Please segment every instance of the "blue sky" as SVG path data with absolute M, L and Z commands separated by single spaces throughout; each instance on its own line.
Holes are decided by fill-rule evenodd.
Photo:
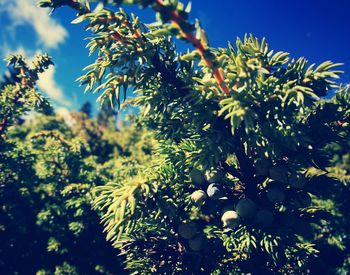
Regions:
M 326 60 L 344 63 L 343 69 L 345 73 L 342 78 L 342 82 L 350 83 L 350 0 L 295 0 L 291 1 L 273 0 L 193 0 L 191 19 L 199 18 L 208 35 L 211 46 L 218 46 L 225 47 L 228 41 L 234 41 L 237 37 L 243 37 L 245 33 L 251 33 L 259 38 L 266 37 L 271 49 L 290 52 L 292 57 L 304 56 L 312 63 L 320 63 Z M 48 52 L 53 58 L 56 66 L 51 68 L 39 81 L 39 88 L 50 97 L 56 107 L 77 110 L 86 99 L 95 102 L 96 96 L 88 94 L 83 95 L 83 88 L 74 80 L 81 75 L 81 69 L 94 60 L 87 56 L 86 42 L 84 38 L 90 34 L 82 30 L 83 24 L 77 25 L 69 24 L 75 18 L 75 12 L 66 8 L 60 9 L 50 17 L 47 10 L 37 9 L 34 5 L 35 0 L 18 0 L 0 1 L 0 22 L 2 27 L 0 31 L 0 54 L 3 59 L 9 52 L 21 52 L 30 57 L 39 52 Z M 137 13 L 145 23 L 152 22 L 155 16 L 153 11 L 127 7 L 127 11 Z M 5 63 L 0 63 L 0 73 L 5 71 Z

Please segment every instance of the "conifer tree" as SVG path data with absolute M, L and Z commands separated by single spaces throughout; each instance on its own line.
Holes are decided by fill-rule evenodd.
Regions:
M 121 264 L 122 257 L 117 258 L 118 250 L 113 249 L 105 239 L 99 219 L 100 213 L 92 210 L 92 194 L 91 189 L 95 186 L 107 184 L 114 170 L 119 169 L 118 158 L 125 159 L 127 154 L 134 160 L 146 158 L 146 153 L 133 150 L 132 146 L 118 142 L 121 140 L 128 140 L 130 135 L 136 143 L 142 145 L 143 132 L 134 127 L 117 133 L 111 129 L 104 129 L 105 136 L 94 120 L 88 119 L 85 113 L 70 113 L 69 125 L 62 117 L 52 115 L 48 116 L 38 113 L 21 125 L 17 125 L 17 120 L 29 111 L 46 111 L 51 109 L 49 103 L 36 89 L 37 72 L 44 70 L 52 61 L 47 55 L 38 56 L 31 68 L 21 55 L 8 57 L 9 62 L 22 71 L 16 80 L 0 90 L 0 118 L 1 126 L 0 151 L 0 274 L 124 274 Z M 117 134 L 118 139 L 111 138 Z
M 21 55 L 9 55 L 6 60 L 13 76 L 10 81 L 4 82 L 4 87 L 1 87 L 0 100 L 1 107 L 0 112 L 0 143 L 3 139 L 7 128 L 12 125 L 15 121 L 19 120 L 21 115 L 25 114 L 29 110 L 35 110 L 47 112 L 51 107 L 47 100 L 35 89 L 35 85 L 38 78 L 38 74 L 45 71 L 48 67 L 53 64 L 50 57 L 47 55 L 37 55 L 31 65 L 28 65 Z M 18 75 L 13 75 L 16 71 Z
M 79 15 L 75 23 L 85 22 L 87 30 L 94 32 L 88 44 L 91 53 L 97 53 L 97 60 L 86 68 L 87 73 L 79 79 L 86 89 L 100 93 L 99 101 L 115 103 L 119 106 L 128 89 L 133 90 L 136 96 L 126 102 L 139 107 L 138 123 L 153 132 L 159 144 L 147 162 L 123 160 L 107 184 L 95 188 L 95 208 L 103 213 L 102 220 L 109 240 L 126 255 L 126 265 L 131 273 L 189 274 L 193 273 L 236 274 L 251 272 L 255 274 L 287 273 L 304 274 L 321 271 L 315 256 L 329 252 L 329 246 L 342 254 L 341 261 L 334 264 L 323 262 L 323 271 L 346 274 L 349 267 L 348 206 L 344 198 L 349 192 L 349 95 L 348 88 L 338 85 L 336 81 L 340 74 L 339 65 L 328 61 L 319 65 L 309 64 L 305 58 L 291 59 L 287 53 L 271 51 L 265 39 L 260 40 L 250 35 L 225 48 L 210 48 L 205 32 L 197 21 L 194 25 L 187 20 L 191 7 L 174 0 L 126 0 L 102 1 L 96 10 L 92 10 L 88 1 L 52 0 L 41 0 L 38 5 L 55 9 L 66 5 L 77 10 Z M 122 10 L 103 8 L 107 2 L 111 4 L 133 4 L 153 8 L 157 13 L 156 24 L 145 25 L 134 15 L 130 16 Z M 173 37 L 188 40 L 196 50 L 185 53 L 176 52 Z M 0 131 L 6 128 L 7 120 L 2 119 Z

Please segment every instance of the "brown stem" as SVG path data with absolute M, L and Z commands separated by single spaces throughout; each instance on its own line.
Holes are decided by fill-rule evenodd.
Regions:
M 229 95 L 229 90 L 224 81 L 224 73 L 222 69 L 214 64 L 212 60 L 208 58 L 206 54 L 209 50 L 208 46 L 203 44 L 201 40 L 197 38 L 193 32 L 186 31 L 183 27 L 184 23 L 187 23 L 185 19 L 175 10 L 170 10 L 166 9 L 163 0 L 155 0 L 157 5 L 157 9 L 164 12 L 169 16 L 171 20 L 180 31 L 183 37 L 193 45 L 198 52 L 205 63 L 207 67 L 213 70 L 214 77 L 220 89 L 225 95 Z

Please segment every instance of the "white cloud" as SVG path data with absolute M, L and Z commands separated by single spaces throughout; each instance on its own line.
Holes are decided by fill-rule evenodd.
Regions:
M 30 61 L 34 56 L 35 52 L 32 51 L 28 49 L 26 49 L 22 46 L 17 47 L 17 48 L 18 49 L 14 50 L 10 47 L 8 43 L 5 42 L 5 43 L 1 45 L 2 57 L 3 58 L 7 57 L 10 54 L 20 54 L 24 57 Z M 38 52 L 39 54 L 39 51 Z
M 50 66 L 46 71 L 40 74 L 39 75 L 39 79 L 37 83 L 39 88 L 45 92 L 48 96 L 51 99 L 61 104 L 68 106 L 72 105 L 71 104 L 65 97 L 62 89 L 56 82 L 54 77 L 55 75 L 55 68 L 54 66 Z
M 38 36 L 41 43 L 48 48 L 57 48 L 59 44 L 64 42 L 68 35 L 66 29 L 51 17 L 49 15 L 49 11 L 46 9 L 36 7 L 34 0 L 13 0 L 11 1 L 0 1 L 0 12 L 6 12 L 12 22 L 13 26 L 24 25 L 31 25 L 34 29 Z

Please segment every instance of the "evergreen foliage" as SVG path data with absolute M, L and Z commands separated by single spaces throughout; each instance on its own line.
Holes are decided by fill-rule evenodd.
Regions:
M 142 145 L 143 132 L 134 126 L 120 132 L 110 129 L 102 129 L 84 113 L 72 113 L 64 119 L 54 115 L 49 116 L 33 112 L 24 124 L 16 125 L 15 122 L 23 115 L 37 106 L 34 99 L 42 98 L 35 88 L 35 78 L 31 84 L 21 82 L 8 85 L 1 91 L 1 118 L 3 127 L 2 137 L 0 141 L 0 203 L 2 207 L 0 211 L 0 274 L 125 274 L 121 265 L 122 258 L 117 257 L 118 251 L 112 248 L 105 239 L 99 219 L 99 213 L 92 210 L 92 187 L 106 184 L 110 179 L 114 169 L 118 169 L 118 158 L 125 158 L 129 156 L 136 160 L 146 157 L 152 149 L 149 144 L 147 153 L 133 149 L 132 145 L 118 141 L 131 138 L 137 144 Z M 15 58 L 22 61 L 22 66 L 27 67 L 22 56 L 10 56 L 9 60 Z M 45 109 L 50 107 L 45 99 Z M 21 90 L 21 98 L 17 95 Z
M 212 48 L 199 22 L 192 24 L 187 20 L 191 7 L 174 0 L 153 0 L 101 1 L 93 10 L 88 1 L 40 0 L 38 5 L 55 9 L 66 5 L 77 10 L 78 16 L 74 23 L 85 23 L 85 29 L 93 32 L 88 43 L 89 52 L 98 56 L 79 80 L 86 90 L 98 93 L 101 106 L 137 106 L 136 126 L 122 131 L 107 131 L 79 113 L 74 119 L 75 126 L 70 128 L 58 123 L 50 129 L 42 128 L 39 133 L 24 134 L 23 126 L 12 133 L 2 150 L 4 171 L 16 171 L 6 158 L 30 162 L 12 182 L 22 185 L 33 177 L 32 182 L 42 183 L 31 187 L 39 194 L 50 197 L 51 192 L 59 192 L 64 199 L 56 204 L 47 203 L 39 208 L 36 225 L 51 233 L 47 248 L 75 255 L 59 241 L 59 236 L 66 238 L 69 230 L 77 235 L 83 232 L 89 220 L 98 215 L 90 211 L 91 197 L 96 211 L 100 213 L 107 240 L 124 255 L 126 268 L 130 274 L 246 274 L 347 274 L 350 265 L 349 226 L 349 151 L 350 103 L 349 88 L 338 84 L 340 65 L 327 61 L 319 65 L 309 64 L 305 58 L 291 59 L 288 53 L 271 51 L 265 39 L 260 40 L 249 34 L 224 48 Z M 27 109 L 34 107 L 33 100 L 18 101 L 10 92 L 17 86 L 12 86 L 1 93 L 4 110 L 0 132 L 3 137 L 8 126 Z M 130 4 L 153 8 L 157 14 L 157 22 L 145 25 L 134 15 L 129 16 L 123 9 L 106 8 L 107 4 L 117 5 Z M 84 273 L 75 262 L 65 259 L 57 268 L 57 273 Z M 174 38 L 184 39 L 192 44 L 195 50 L 182 53 L 176 50 Z M 35 74 L 25 75 L 26 69 L 21 74 L 25 92 L 35 84 Z M 67 231 L 61 232 L 55 227 L 62 212 Z M 10 63 L 24 69 L 21 57 L 10 57 Z M 75 191 L 85 190 L 88 195 L 71 198 Z M 133 91 L 134 97 L 126 99 L 127 90 Z M 98 237 L 89 235 L 92 244 Z M 333 261 L 329 255 L 337 255 Z M 19 210 L 12 201 L 13 209 Z M 147 132 L 139 131 L 142 126 Z

